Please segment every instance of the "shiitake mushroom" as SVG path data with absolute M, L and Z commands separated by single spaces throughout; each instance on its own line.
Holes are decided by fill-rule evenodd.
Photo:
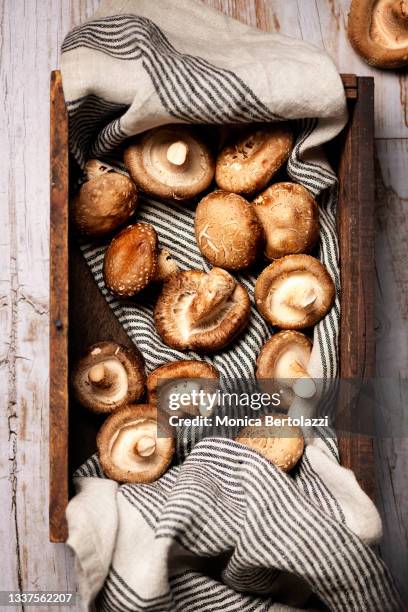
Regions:
M 145 404 L 127 406 L 109 416 L 102 426 L 97 436 L 97 447 L 100 462 L 106 476 L 119 482 L 126 483 L 149 483 L 158 479 L 167 469 L 172 459 L 175 448 L 175 444 L 170 427 L 166 418 L 153 406 Z
M 280 258 L 265 268 L 258 278 L 255 285 L 255 300 L 258 310 L 267 321 L 283 329 L 302 329 L 315 325 L 329 310 L 334 302 L 335 294 L 335 287 L 332 279 L 325 266 L 317 259 L 309 255 L 297 254 Z
M 308 366 L 312 348 L 312 341 L 305 334 L 291 330 L 284 330 L 273 335 L 263 346 L 258 356 L 257 361 L 256 377 L 261 383 L 270 381 L 281 386 L 290 387 L 294 394 L 303 398 L 312 398 L 316 392 L 316 386 L 314 381 L 308 373 Z
M 79 232 L 95 238 L 110 233 L 125 223 L 135 211 L 138 203 L 138 195 L 136 186 L 130 178 L 116 171 L 109 165 L 97 160 L 90 160 L 85 167 L 86 182 L 82 186 L 73 201 L 71 211 L 72 220 Z
M 147 223 L 137 223 L 126 228 L 113 238 L 105 253 L 103 267 L 103 274 L 106 287 L 111 293 L 120 297 L 132 297 L 144 289 L 150 282 L 163 281 L 178 270 L 178 266 L 167 250 L 159 250 L 157 234 L 153 226 Z
M 132 350 L 116 343 L 109 341 L 91 345 L 74 366 L 71 377 L 72 387 L 77 400 L 83 406 L 96 413 L 109 413 L 118 409 L 129 403 L 136 402 L 143 396 L 146 382 L 146 378 L 142 356 L 136 349 Z
M 243 330 L 247 325 L 250 314 L 250 302 L 247 290 L 241 285 L 227 272 L 219 268 L 214 268 L 208 273 L 196 270 L 191 270 L 179 272 L 171 276 L 165 283 L 157 301 L 154 311 L 154 316 L 156 328 L 163 341 L 169 346 L 182 351 L 190 349 L 198 351 L 215 352 L 230 344 Z
M 249 426 L 241 430 L 235 441 L 254 450 L 263 456 L 280 469 L 285 472 L 291 471 L 299 461 L 304 451 L 304 437 L 300 428 L 297 426 L 290 424 L 289 419 L 281 414 L 274 414 L 261 417 L 263 421 L 262 425 L 254 426 Z M 265 417 L 276 418 L 282 422 L 278 425 L 266 425 Z
M 220 190 L 216 190 L 203 198 L 197 206 L 195 218 L 195 234 L 198 247 L 205 258 L 213 265 L 228 270 L 240 270 L 248 267 L 254 263 L 261 251 L 264 239 L 262 229 L 252 205 L 239 195 Z
M 237 135 L 223 148 L 217 158 L 215 178 L 218 186 L 223 190 L 236 193 L 245 196 L 251 196 L 264 188 L 274 175 L 288 159 L 293 145 L 293 134 L 288 124 L 283 123 L 252 127 Z
M 408 65 L 408 6 L 405 0 L 352 0 L 348 20 L 348 36 L 354 49 L 367 63 L 380 68 L 396 69 Z
M 202 415 L 206 417 L 210 415 L 209 407 L 205 404 L 198 405 L 192 401 L 190 403 L 186 403 L 176 411 L 169 410 L 171 394 L 191 394 L 194 390 L 197 394 L 201 390 L 205 390 L 214 392 L 214 385 L 219 379 L 220 375 L 217 369 L 212 365 L 203 361 L 193 360 L 181 360 L 164 364 L 151 372 L 148 376 L 147 380 L 148 400 L 150 404 L 158 406 L 161 410 L 179 415 L 186 413 L 196 416 Z
M 288 182 L 279 182 L 270 186 L 253 201 L 254 210 L 262 227 L 265 237 L 265 243 L 264 252 L 267 259 L 272 260 L 291 254 L 302 253 L 308 253 L 317 242 L 319 235 L 319 210 L 316 202 L 306 188 L 299 184 Z
M 185 200 L 192 198 L 208 188 L 212 181 L 215 168 L 213 156 L 209 147 L 198 135 L 195 129 L 190 126 L 166 125 L 148 131 L 134 138 L 124 153 L 124 162 L 133 180 L 147 194 L 165 199 Z

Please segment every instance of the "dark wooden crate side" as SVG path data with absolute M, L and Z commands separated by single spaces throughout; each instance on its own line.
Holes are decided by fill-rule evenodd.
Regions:
M 341 379 L 366 380 L 374 376 L 375 366 L 374 316 L 374 157 L 374 78 L 360 76 L 357 80 L 357 101 L 350 109 L 350 120 L 342 136 L 342 153 L 338 172 L 340 189 L 339 193 L 338 222 L 340 245 L 341 296 L 340 361 L 340 375 Z M 374 475 L 373 440 L 368 436 L 350 434 L 359 424 L 358 400 L 352 404 L 351 395 L 355 386 L 354 381 L 341 395 L 341 408 L 336 425 L 340 432 L 339 441 L 340 458 L 343 465 L 353 469 L 358 481 L 369 496 L 373 498 L 375 489 Z
M 50 373 L 49 444 L 50 482 L 49 517 L 50 541 L 61 542 L 66 540 L 67 534 L 65 511 L 68 500 L 68 194 L 69 176 L 68 143 L 68 120 L 59 70 L 51 73 L 50 106 Z
M 59 73 L 53 73 L 51 84 L 51 97 L 54 102 L 54 112 L 51 119 L 51 157 L 52 177 L 59 181 L 59 190 L 51 189 L 51 317 L 50 416 L 50 537 L 52 541 L 65 541 L 67 535 L 65 519 L 65 509 L 68 499 L 68 482 L 72 469 L 77 467 L 95 448 L 95 435 L 101 420 L 80 408 L 68 393 L 68 359 L 75 359 L 88 344 L 110 338 L 126 344 L 131 342 L 98 289 L 75 241 L 68 241 L 68 131 L 67 118 Z M 341 204 L 340 208 L 344 207 L 344 213 L 339 215 L 340 243 L 341 249 L 346 248 L 342 263 L 342 278 L 346 281 L 349 266 L 347 244 L 352 244 L 357 232 L 364 229 L 351 218 L 350 214 L 360 215 L 357 198 L 351 208 L 347 207 L 350 187 L 340 191 Z M 357 452 L 349 437 L 340 441 L 344 465 L 355 470 L 364 489 L 368 491 L 372 478 L 373 463 L 366 453 Z M 352 113 L 352 122 L 344 137 L 336 143 L 336 154 L 341 156 L 340 171 L 344 179 L 348 181 L 347 168 L 354 167 L 350 155 L 355 155 L 355 140 L 359 133 L 355 118 L 364 111 L 356 111 L 361 102 L 359 97 Z M 349 339 L 340 351 L 340 367 L 342 375 L 353 375 L 347 372 L 347 362 L 353 362 L 355 335 L 360 333 L 359 329 L 346 329 L 342 341 Z M 353 75 L 343 75 L 343 81 L 347 97 L 353 103 L 359 94 L 359 80 Z M 344 313 L 355 307 L 350 294 L 342 303 Z M 372 329 L 372 321 L 370 313 L 365 319 L 367 329 Z M 67 277 L 69 278 L 70 298 L 68 303 Z M 69 437 L 68 441 L 67 418 L 69 405 Z M 355 272 L 357 280 L 362 270 L 358 268 Z M 72 322 L 68 338 L 68 318 Z M 342 325 L 347 322 L 342 315 Z

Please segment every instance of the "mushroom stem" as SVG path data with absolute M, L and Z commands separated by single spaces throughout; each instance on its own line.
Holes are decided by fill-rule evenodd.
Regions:
M 187 158 L 189 151 L 189 147 L 185 142 L 181 141 L 176 141 L 169 146 L 166 153 L 167 160 L 173 165 L 180 166 L 184 164 Z
M 316 386 L 314 381 L 309 375 L 306 369 L 300 362 L 296 360 L 291 365 L 290 372 L 291 370 L 292 377 L 298 379 L 293 383 L 292 388 L 294 392 L 297 396 L 305 399 L 310 398 L 314 396 L 316 392 Z
M 108 369 L 103 362 L 102 362 L 95 365 L 90 368 L 88 374 L 88 378 L 91 384 L 102 389 L 107 389 L 113 386 L 118 376 Z
M 213 268 L 208 274 L 204 282 L 199 288 L 191 304 L 190 313 L 190 318 L 192 323 L 199 323 L 219 309 L 230 296 L 233 292 L 236 286 L 236 281 L 230 274 L 225 271 L 218 268 Z
M 155 452 L 156 448 L 156 443 L 155 439 L 151 436 L 146 435 L 146 436 L 141 437 L 138 441 L 135 446 L 135 453 L 144 458 L 149 457 Z
M 86 180 L 88 181 L 99 177 L 106 173 L 110 172 L 115 169 L 110 165 L 95 159 L 88 161 L 85 166 L 85 172 Z
M 160 249 L 158 253 L 157 264 L 154 279 L 152 279 L 156 282 L 161 282 L 165 281 L 168 277 L 177 272 L 179 269 L 177 264 L 170 253 L 165 249 Z
M 317 295 L 313 287 L 302 291 L 298 293 L 294 293 L 286 298 L 285 302 L 289 306 L 296 309 L 303 310 L 308 310 L 313 305 L 317 298 Z

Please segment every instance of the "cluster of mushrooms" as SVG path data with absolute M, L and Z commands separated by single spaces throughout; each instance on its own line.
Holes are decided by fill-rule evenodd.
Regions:
M 111 239 L 104 256 L 103 272 L 106 288 L 118 298 L 133 300 L 152 283 L 161 283 L 154 311 L 156 330 L 165 344 L 180 351 L 192 350 L 205 354 L 217 352 L 229 345 L 241 334 L 249 322 L 251 302 L 248 291 L 232 274 L 269 261 L 257 278 L 254 293 L 256 307 L 267 322 L 281 330 L 268 340 L 258 356 L 256 375 L 260 382 L 273 379 L 285 381 L 290 404 L 295 395 L 310 399 L 317 391 L 307 369 L 312 346 L 309 336 L 299 330 L 310 329 L 328 312 L 334 302 L 335 286 L 322 262 L 309 254 L 319 238 L 319 213 L 316 201 L 304 187 L 292 182 L 270 182 L 290 156 L 294 139 L 290 125 L 283 123 L 269 126 L 252 126 L 234 134 L 220 149 L 217 155 L 194 127 L 170 125 L 153 129 L 133 139 L 125 151 L 124 160 L 129 176 L 120 173 L 101 161 L 91 160 L 86 167 L 86 180 L 73 202 L 72 217 L 77 230 L 91 237 L 105 236 L 119 230 Z M 90 348 L 74 369 L 72 378 L 74 390 L 80 403 L 94 411 L 110 414 L 98 434 L 97 443 L 100 460 L 106 475 L 121 482 L 152 482 L 167 469 L 174 452 L 174 441 L 163 413 L 163 398 L 181 389 L 199 389 L 210 380 L 218 381 L 220 375 L 214 367 L 202 361 L 190 360 L 167 363 L 146 376 L 139 353 L 112 343 L 101 343 Z M 150 223 L 135 222 L 121 229 L 136 211 L 139 191 L 163 200 L 198 201 L 195 214 L 195 235 L 198 248 L 212 268 L 208 273 L 200 270 L 180 271 L 170 252 L 160 248 L 157 232 Z M 290 436 L 281 430 L 264 435 L 244 430 L 236 440 L 254 448 L 284 470 L 291 470 L 303 451 L 303 436 L 298 428 L 288 425 Z M 191 405 L 182 409 L 193 415 L 208 414 L 207 407 Z M 159 381 L 167 380 L 168 386 L 160 389 L 160 411 L 157 406 Z M 216 189 L 209 191 L 215 179 Z M 140 403 L 147 394 L 147 403 Z

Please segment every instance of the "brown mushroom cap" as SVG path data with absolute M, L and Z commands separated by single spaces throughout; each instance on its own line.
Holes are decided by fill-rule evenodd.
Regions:
M 78 360 L 73 369 L 71 379 L 74 392 L 78 402 L 93 412 L 102 413 L 109 413 L 131 402 L 137 402 L 142 396 L 145 389 L 146 377 L 142 358 L 136 349 L 132 350 L 113 342 L 101 342 L 88 348 L 83 357 Z
M 272 416 L 277 419 L 281 419 L 281 425 L 274 425 L 268 426 L 264 423 L 260 426 L 248 426 L 241 431 L 235 441 L 248 447 L 256 451 L 265 457 L 272 463 L 284 471 L 288 472 L 293 469 L 303 454 L 304 448 L 304 438 L 301 430 L 299 427 L 289 424 L 288 418 L 280 414 L 267 415 Z
M 151 130 L 135 138 L 124 154 L 124 162 L 132 178 L 140 188 L 147 193 L 162 198 L 172 198 L 182 200 L 191 198 L 208 188 L 212 181 L 214 174 L 214 162 L 212 154 L 207 145 L 200 139 L 191 127 L 168 125 Z
M 239 195 L 218 190 L 204 197 L 197 206 L 195 218 L 195 230 L 196 240 L 202 254 L 212 265 L 221 267 L 230 270 L 239 270 L 250 266 L 258 256 L 263 243 L 263 232 L 252 205 Z
M 238 284 L 228 272 L 215 267 L 208 273 L 196 270 L 185 271 L 172 275 L 164 285 L 156 304 L 154 315 L 157 331 L 166 344 L 178 350 L 193 350 L 209 352 L 214 352 L 221 349 L 232 342 L 248 323 L 250 312 L 250 302 L 248 293 L 244 287 Z
M 131 297 L 141 291 L 155 278 L 158 254 L 158 244 L 157 235 L 153 227 L 146 223 L 137 223 L 126 228 L 113 238 L 105 253 L 103 268 L 103 273 L 106 286 L 111 293 L 120 296 Z
M 155 405 L 160 401 L 160 408 L 167 412 L 177 414 L 180 412 L 186 412 L 195 416 L 202 414 L 208 417 L 209 413 L 205 406 L 202 407 L 192 403 L 188 405 L 184 405 L 181 411 L 172 411 L 168 406 L 168 402 L 171 394 L 188 394 L 194 391 L 199 392 L 203 387 L 203 383 L 198 379 L 211 380 L 219 380 L 219 372 L 215 367 L 207 363 L 196 360 L 183 360 L 165 364 L 157 368 L 149 374 L 147 379 L 148 399 L 149 403 Z M 163 383 L 167 378 L 169 383 Z
M 215 176 L 217 184 L 223 190 L 250 196 L 265 187 L 272 177 L 288 159 L 293 143 L 293 134 L 287 124 L 274 124 L 250 129 L 237 137 L 223 148 L 217 159 Z
M 301 185 L 289 182 L 275 183 L 256 198 L 253 203 L 255 212 L 262 226 L 266 238 L 265 255 L 270 260 L 276 259 L 289 254 L 302 253 L 308 252 L 317 242 L 319 235 L 319 212 L 317 204 L 309 192 Z
M 272 324 L 285 329 L 301 329 L 314 325 L 328 312 L 334 302 L 335 290 L 334 284 L 325 266 L 314 257 L 303 255 L 289 255 L 277 260 L 264 269 L 258 278 L 255 285 L 255 299 L 258 310 L 266 320 Z
M 97 446 L 100 461 L 105 474 L 110 478 L 119 482 L 136 483 L 147 483 L 155 481 L 166 471 L 173 457 L 175 446 L 171 430 L 165 418 L 153 407 L 147 404 L 130 405 L 114 413 L 104 422 L 97 436 Z
M 405 0 L 352 0 L 348 23 L 348 35 L 351 43 L 356 52 L 371 65 L 379 67 L 392 69 L 408 65 L 408 5 Z
M 257 379 L 273 379 L 280 385 L 288 385 L 293 389 L 294 393 L 300 397 L 307 398 L 313 397 L 316 392 L 316 387 L 314 382 L 308 373 L 308 365 L 312 348 L 312 342 L 308 337 L 301 333 L 296 331 L 287 331 L 285 330 L 273 335 L 263 346 L 257 360 L 257 368 L 256 375 Z
M 86 165 L 85 170 L 88 179 L 81 187 L 73 202 L 72 209 L 72 218 L 75 225 L 80 232 L 88 235 L 97 237 L 111 232 L 126 222 L 136 209 L 137 203 L 137 190 L 133 181 L 126 176 L 112 170 L 110 166 L 96 160 L 90 160 Z

